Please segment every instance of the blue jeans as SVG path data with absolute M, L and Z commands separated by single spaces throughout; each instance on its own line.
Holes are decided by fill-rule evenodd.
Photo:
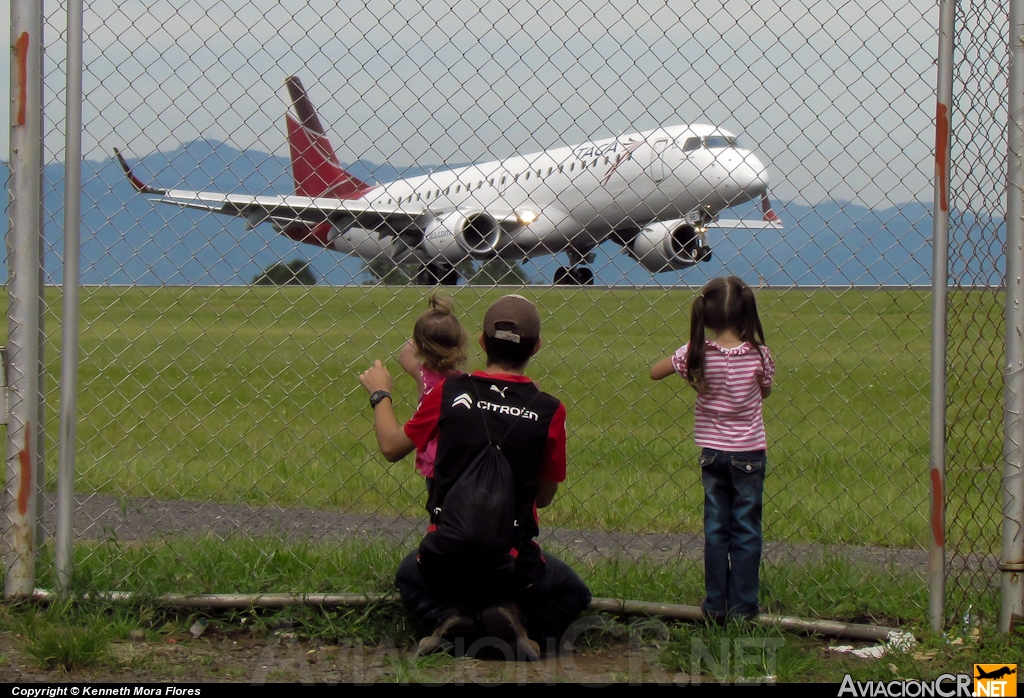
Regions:
M 703 448 L 700 457 L 702 481 L 705 494 L 704 516 L 706 597 L 701 605 L 707 617 L 718 620 L 735 617 L 750 618 L 758 614 L 759 569 L 763 543 L 761 522 L 762 516 L 763 486 L 766 466 L 766 451 L 732 452 Z

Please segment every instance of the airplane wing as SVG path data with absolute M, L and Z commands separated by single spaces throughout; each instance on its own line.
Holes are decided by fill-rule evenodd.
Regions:
M 708 224 L 709 229 L 713 227 L 718 228 L 775 229 L 779 230 L 783 229 L 782 221 L 772 208 L 767 193 L 763 193 L 761 198 L 762 206 L 762 219 L 758 221 L 753 220 L 731 219 L 719 219 Z
M 422 227 L 424 217 L 431 215 L 425 206 L 418 203 L 388 206 L 381 206 L 330 198 L 299 196 L 266 196 L 234 195 L 183 190 L 164 190 L 145 184 L 135 176 L 120 152 L 115 148 L 115 155 L 130 182 L 138 192 L 155 197 L 156 202 L 176 205 L 180 207 L 243 218 L 251 228 L 263 222 L 269 222 L 282 229 L 297 224 L 309 226 L 325 222 L 340 224 L 351 224 L 370 230 L 389 229 L 396 234 L 411 227 Z
M 707 225 L 708 228 L 715 228 L 732 229 L 736 228 L 757 229 L 774 229 L 781 230 L 785 228 L 780 220 L 769 221 L 761 220 L 727 219 L 720 219 Z
M 297 196 L 263 196 L 231 195 L 181 190 L 168 190 L 160 193 L 157 203 L 168 203 L 181 207 L 244 218 L 251 228 L 265 221 L 283 228 L 295 224 L 314 225 L 325 222 L 338 224 L 352 223 L 358 227 L 370 230 L 387 227 L 397 232 L 419 225 L 421 219 L 430 213 L 422 206 L 386 206 L 360 205 L 334 199 Z
M 398 205 L 368 204 L 362 201 L 344 200 L 331 197 L 238 195 L 180 190 L 166 190 L 147 185 L 137 178 L 119 151 L 114 149 L 115 156 L 133 187 L 141 193 L 155 197 L 155 202 L 175 205 L 179 207 L 244 218 L 250 228 L 267 221 L 281 230 L 293 225 L 309 226 L 329 222 L 339 227 L 350 225 L 368 230 L 396 235 L 413 227 L 424 231 L 431 218 L 447 213 L 451 210 L 433 211 L 419 202 L 409 202 Z M 520 225 L 520 220 L 510 206 L 501 210 L 487 210 L 497 223 L 504 225 Z

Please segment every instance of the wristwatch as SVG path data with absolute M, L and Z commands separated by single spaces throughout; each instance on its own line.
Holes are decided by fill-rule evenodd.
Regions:
M 372 393 L 369 399 L 371 408 L 376 408 L 377 405 L 386 398 L 390 399 L 391 397 L 390 393 L 384 390 L 379 390 Z

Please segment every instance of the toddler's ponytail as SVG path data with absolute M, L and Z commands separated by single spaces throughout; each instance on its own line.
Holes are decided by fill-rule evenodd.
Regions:
M 447 374 L 459 368 L 466 360 L 467 335 L 454 314 L 454 304 L 450 298 L 441 294 L 435 293 L 430 296 L 428 303 L 430 307 L 415 323 L 412 339 L 416 352 L 426 367 L 438 373 Z

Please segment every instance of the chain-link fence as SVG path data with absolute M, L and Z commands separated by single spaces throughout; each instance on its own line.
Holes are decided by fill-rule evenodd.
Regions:
M 1003 449 L 1002 408 L 1003 377 L 1000 368 L 1004 354 L 1005 327 L 1003 293 L 1006 198 L 1006 139 L 1008 54 L 1006 49 L 1007 19 L 1005 9 L 978 3 L 958 3 L 954 44 L 953 133 L 950 174 L 950 293 L 948 301 L 947 456 L 947 618 L 956 619 L 976 613 L 980 592 L 998 587 L 999 521 L 993 517 L 994 504 L 1001 501 Z
M 425 484 L 409 462 L 387 465 L 379 455 L 358 373 L 379 357 L 393 370 L 397 416 L 408 419 L 417 405 L 416 384 L 395 361 L 436 282 L 444 283 L 465 328 L 475 338 L 488 303 L 511 290 L 533 299 L 542 312 L 544 345 L 528 373 L 567 405 L 569 472 L 555 503 L 541 513 L 542 542 L 598 576 L 610 568 L 652 600 L 698 603 L 701 591 L 702 493 L 693 438 L 693 392 L 679 379 L 652 384 L 647 369 L 686 341 L 694 292 L 710 278 L 734 273 L 755 287 L 766 338 L 778 366 L 775 391 L 765 403 L 769 460 L 764 509 L 766 608 L 822 616 L 920 618 L 926 605 L 929 303 L 936 9 L 932 3 L 724 2 L 675 8 L 660 2 L 408 2 L 294 7 L 260 0 L 176 1 L 154 5 L 95 2 L 86 7 L 82 269 L 76 570 L 95 585 L 212 592 L 327 591 L 337 566 L 373 566 L 414 546 L 424 526 Z M 1001 9 L 961 6 L 966 18 L 990 13 L 978 42 L 964 41 L 955 124 L 951 315 L 949 542 L 962 606 L 991 614 L 992 571 L 997 534 L 998 390 L 1000 239 L 1004 97 L 993 89 L 1004 71 Z M 56 12 L 47 29 L 47 281 L 60 283 L 64 16 Z M 309 588 L 280 588 L 265 573 L 285 556 L 306 573 Z M 141 195 L 109 155 L 120 147 Z M 48 318 L 52 377 L 60 323 Z M 483 367 L 483 355 L 471 341 L 468 368 Z M 55 379 L 47 377 L 48 404 L 56 405 Z

